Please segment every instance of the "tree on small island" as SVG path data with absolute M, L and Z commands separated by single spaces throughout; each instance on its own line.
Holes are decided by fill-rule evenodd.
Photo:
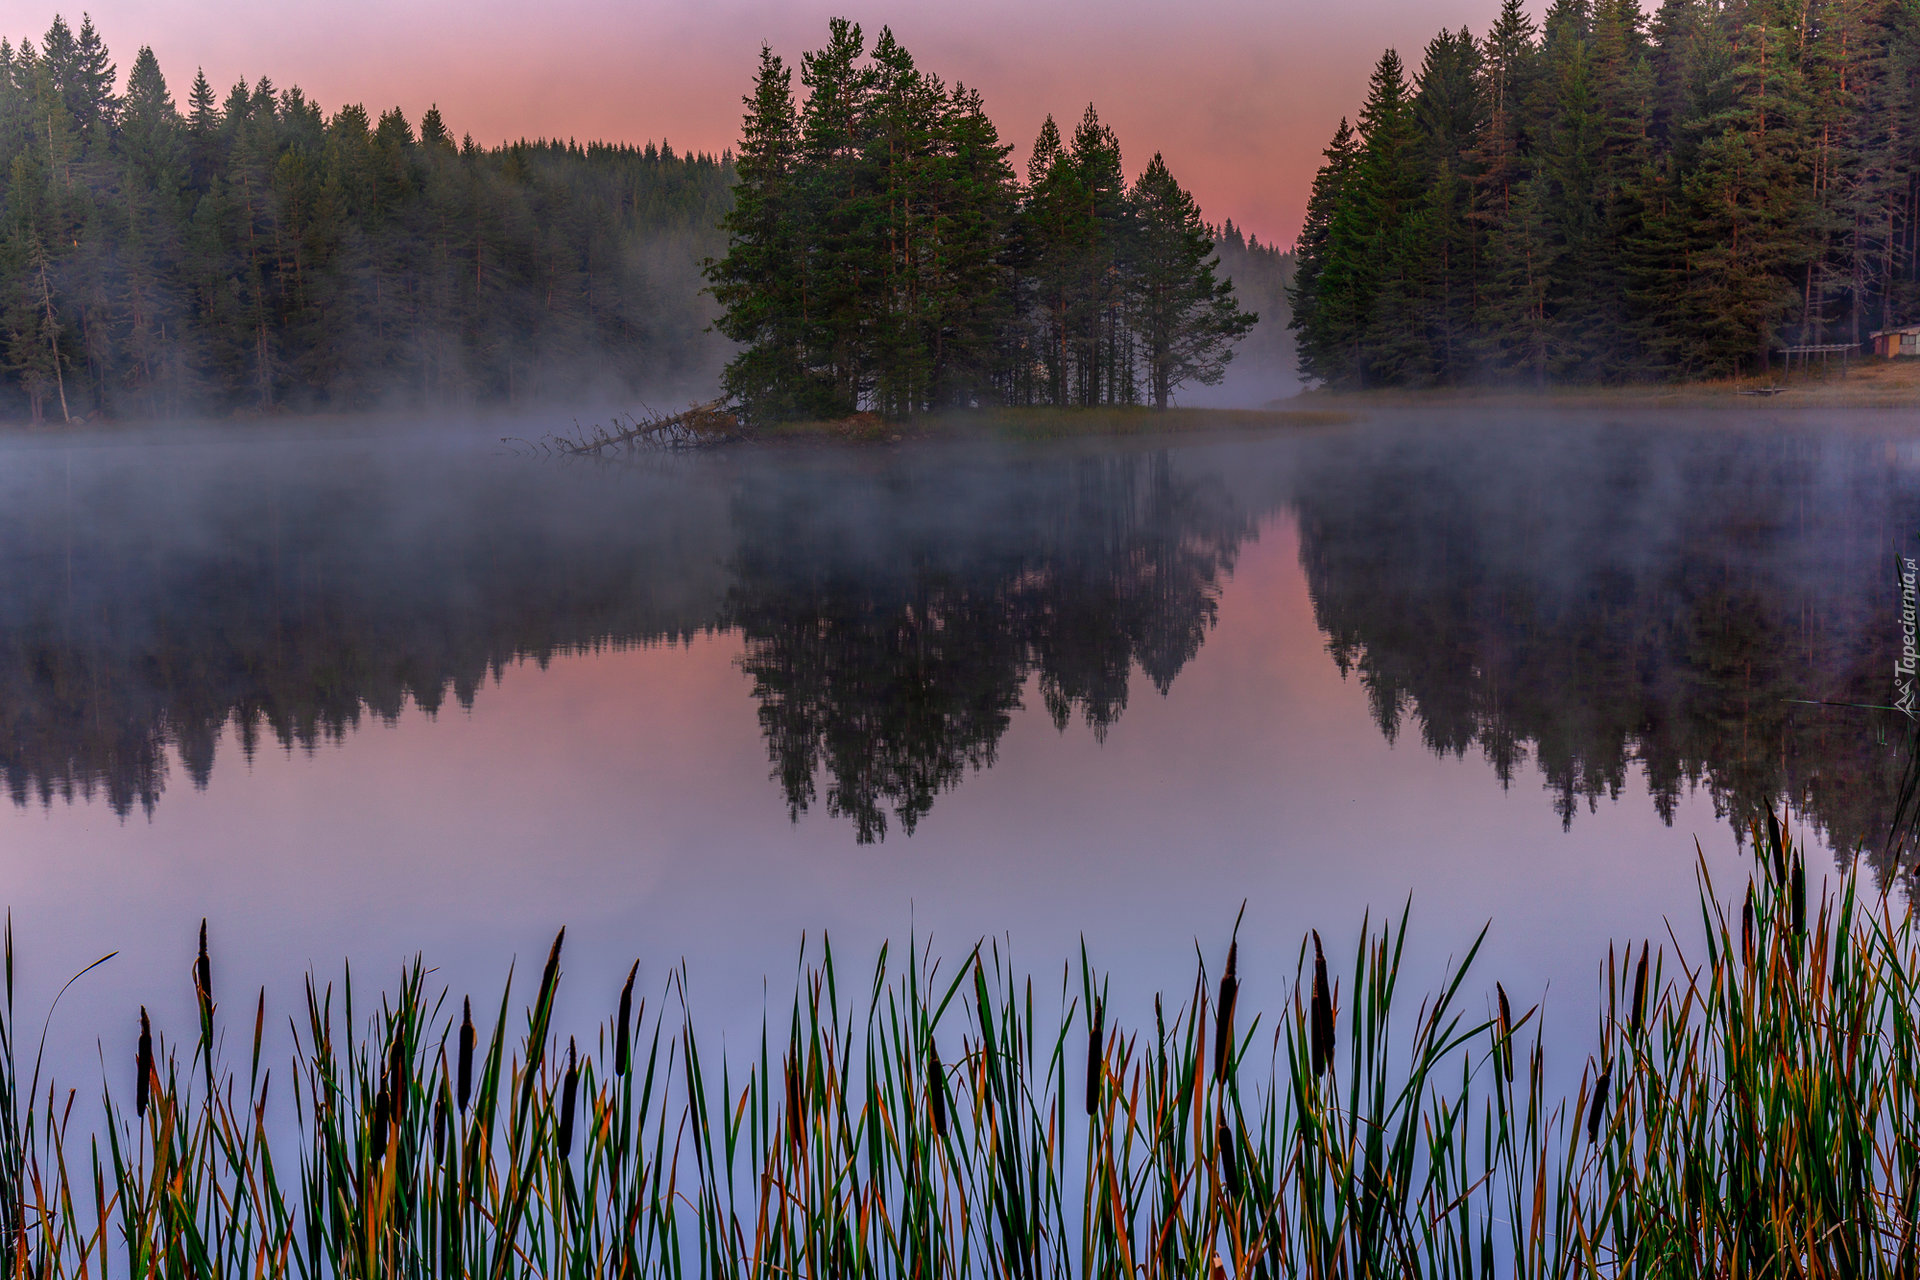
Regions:
M 723 386 L 753 420 L 837 417 L 868 410 L 896 420 L 948 408 L 988 405 L 1168 405 L 1181 385 L 1219 383 L 1236 343 L 1258 320 L 1237 306 L 1230 280 L 1218 277 L 1213 235 L 1159 154 L 1131 186 L 1125 179 L 1118 140 L 1090 105 L 1069 141 L 1048 116 L 1020 184 L 977 92 L 921 70 L 887 28 L 868 52 L 859 25 L 834 18 L 826 46 L 801 58 L 804 101 L 796 103 L 790 67 L 764 46 L 744 117 L 727 254 L 706 267 L 712 291 L 724 311 L 715 328 L 743 347 L 725 369 Z

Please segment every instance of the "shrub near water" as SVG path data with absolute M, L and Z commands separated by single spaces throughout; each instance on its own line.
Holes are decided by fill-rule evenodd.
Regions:
M 11 996 L 5 1025 L 0 1219 L 19 1275 L 853 1276 L 1914 1275 L 1920 1264 L 1914 1225 L 1920 1077 L 1912 1057 L 1919 948 L 1905 911 L 1859 897 L 1852 876 L 1810 904 L 1802 855 L 1772 822 L 1754 833 L 1757 873 L 1729 905 L 1701 869 L 1700 932 L 1680 956 L 1645 945 L 1608 960 L 1599 1035 L 1574 1097 L 1548 1096 L 1539 1024 L 1498 986 L 1486 1012 L 1466 1007 L 1472 952 L 1410 1014 L 1399 986 L 1406 918 L 1366 930 L 1343 976 L 1316 934 L 1303 946 L 1291 1004 L 1264 1014 L 1240 1004 L 1236 943 L 1217 981 L 1202 973 L 1175 1010 L 1156 998 L 1151 1026 L 1121 1027 L 1085 954 L 1053 1017 L 991 947 L 944 972 L 922 954 L 883 955 L 857 989 L 844 989 L 824 948 L 789 1013 L 746 1063 L 709 1057 L 686 1007 L 683 973 L 666 983 L 666 1017 L 624 987 L 616 1014 L 586 1050 L 550 1026 L 563 946 L 557 937 L 521 1027 L 504 992 L 488 1035 L 426 991 L 418 963 L 372 1012 L 310 980 L 288 1087 L 261 1063 L 264 996 L 256 1003 L 245 1073 L 208 1052 L 224 1025 L 204 947 L 195 966 L 198 1040 L 181 1052 L 155 1040 L 141 1010 L 132 1105 L 109 1090 L 98 1135 L 71 1126 L 71 1103 L 13 1074 Z M 293 1089 L 299 1146 L 264 1117 L 273 1088 Z

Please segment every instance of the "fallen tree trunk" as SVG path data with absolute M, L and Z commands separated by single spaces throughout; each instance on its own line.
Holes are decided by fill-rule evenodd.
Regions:
M 551 436 L 547 442 L 555 452 L 570 455 L 595 455 L 628 450 L 673 450 L 707 448 L 742 439 L 745 433 L 739 418 L 725 409 L 719 399 L 670 415 L 649 411 L 615 418 L 610 428 L 598 424 L 579 430 L 576 436 Z

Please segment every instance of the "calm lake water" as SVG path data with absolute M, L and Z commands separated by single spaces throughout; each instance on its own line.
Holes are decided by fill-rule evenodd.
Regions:
M 790 993 L 801 942 L 828 932 L 850 964 L 910 935 L 950 958 L 991 936 L 1050 991 L 1082 942 L 1115 976 L 1117 1018 L 1139 1023 L 1152 991 L 1187 992 L 1198 946 L 1216 962 L 1243 901 L 1243 1000 L 1271 1008 L 1287 995 L 1307 928 L 1350 951 L 1365 913 L 1414 908 L 1414 987 L 1493 922 L 1479 974 L 1548 1003 L 1549 1024 L 1585 1032 L 1608 943 L 1690 928 L 1697 852 L 1728 881 L 1745 865 L 1735 833 L 1784 798 L 1823 867 L 1883 839 L 1902 762 L 1892 715 L 1813 703 L 1889 703 L 1899 639 L 1893 561 L 1920 533 L 1920 439 L 1904 420 L 1514 416 L 1387 419 L 1295 434 L 1140 443 L 762 450 L 595 466 L 516 456 L 479 429 L 399 436 L 372 425 L 16 438 L 0 443 L 0 868 L 20 954 L 20 1007 L 35 1023 L 61 981 L 107 950 L 122 954 L 69 991 L 50 1029 L 50 1054 L 83 1090 L 129 1053 L 139 1003 L 182 1040 L 193 1032 L 189 968 L 198 921 L 211 920 L 217 987 L 236 1010 L 263 984 L 274 1024 L 297 1012 L 307 969 L 381 985 L 418 951 L 453 991 L 495 997 L 510 960 L 536 966 L 557 927 L 570 928 L 560 1022 L 584 1028 L 607 1011 L 633 957 L 654 992 L 683 958 L 703 1021 L 741 1038 Z

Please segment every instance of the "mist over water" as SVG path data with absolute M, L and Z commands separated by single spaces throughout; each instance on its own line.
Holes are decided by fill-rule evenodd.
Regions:
M 635 954 L 655 981 L 684 956 L 708 1021 L 746 1033 L 770 984 L 778 1004 L 802 936 L 828 930 L 859 959 L 911 930 L 950 955 L 992 934 L 1037 972 L 1054 972 L 1084 937 L 1129 1000 L 1190 982 L 1194 941 L 1216 950 L 1243 898 L 1249 1000 L 1279 1000 L 1305 927 L 1348 938 L 1364 913 L 1415 904 L 1417 963 L 1437 962 L 1494 920 L 1485 977 L 1564 1001 L 1574 1029 L 1608 940 L 1649 933 L 1691 901 L 1694 845 L 1732 875 L 1741 825 L 1782 798 L 1835 856 L 1880 845 L 1902 763 L 1887 713 L 1814 703 L 1886 704 L 1898 637 L 1891 556 L 1914 536 L 1920 452 L 1900 427 L 1792 417 L 1540 421 L 1516 414 L 1488 421 L 1394 418 L 1323 431 L 1185 442 L 750 450 L 599 466 L 524 459 L 470 428 L 396 436 L 348 428 L 18 438 L 0 449 L 0 849 L 25 961 L 23 1006 L 108 949 L 125 950 L 63 1003 L 52 1043 L 88 1078 L 96 1039 L 145 1003 L 187 1028 L 192 928 L 208 915 L 223 971 L 285 1013 L 309 964 L 384 978 L 418 950 L 456 990 L 495 993 L 512 954 L 528 962 L 568 923 L 572 987 L 561 1015 L 594 1018 Z

